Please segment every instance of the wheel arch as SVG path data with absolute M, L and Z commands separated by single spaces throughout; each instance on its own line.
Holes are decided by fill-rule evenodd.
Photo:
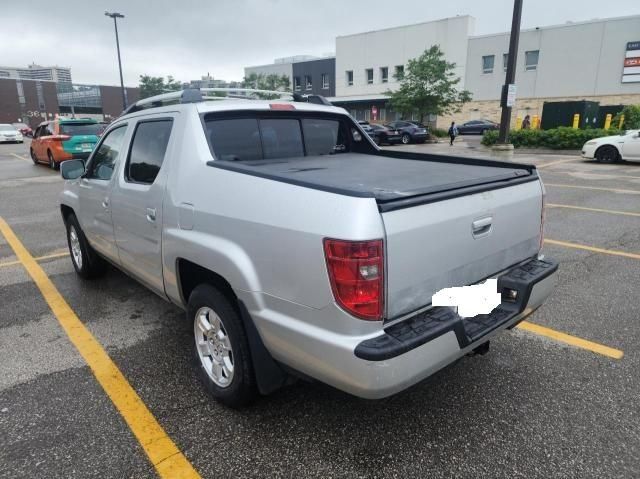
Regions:
M 597 157 L 598 152 L 602 150 L 604 148 L 610 147 L 616 150 L 618 156 L 618 160 L 622 158 L 622 153 L 618 147 L 615 144 L 611 143 L 604 143 L 606 144 L 599 145 L 594 152 L 594 158 L 598 158 Z

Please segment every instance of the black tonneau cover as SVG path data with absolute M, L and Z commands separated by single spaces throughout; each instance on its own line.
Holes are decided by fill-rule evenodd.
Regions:
M 535 166 L 476 159 L 436 155 L 384 151 L 376 154 L 345 153 L 341 154 L 255 161 L 210 161 L 207 165 L 275 180 L 351 196 L 376 198 L 381 212 L 478 192 L 538 179 Z

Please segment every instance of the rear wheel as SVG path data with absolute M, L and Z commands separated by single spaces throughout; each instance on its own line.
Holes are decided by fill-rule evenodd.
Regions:
M 218 401 L 230 407 L 242 407 L 253 401 L 257 395 L 256 382 L 247 339 L 240 317 L 227 298 L 210 284 L 201 284 L 194 289 L 189 298 L 187 312 L 188 319 L 193 323 L 194 340 L 192 344 L 195 365 L 198 375 L 209 393 Z
M 59 169 L 59 164 L 55 162 L 55 160 L 51 151 L 49 149 L 47 153 L 48 154 L 48 158 L 49 166 L 51 169 L 55 170 Z
M 607 163 L 611 163 L 619 161 L 619 155 L 617 150 L 614 146 L 606 145 L 599 148 L 595 153 L 595 157 L 598 162 Z
M 91 279 L 103 275 L 106 270 L 106 262 L 95 252 L 86 239 L 82 231 L 74 214 L 70 214 L 66 221 L 68 246 L 73 265 L 78 275 L 85 279 Z
M 405 144 L 405 145 L 410 143 L 411 142 L 411 138 L 409 134 L 406 133 L 402 135 L 402 143 Z

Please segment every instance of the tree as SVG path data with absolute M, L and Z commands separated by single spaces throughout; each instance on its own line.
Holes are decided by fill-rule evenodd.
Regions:
M 167 76 L 166 83 L 163 77 L 155 77 L 147 75 L 140 75 L 140 82 L 139 86 L 141 99 L 146 98 L 164 93 L 168 91 L 177 91 L 182 89 L 182 85 L 171 76 Z
M 267 74 L 269 75 L 252 73 L 249 76 L 244 78 L 242 84 L 242 88 L 248 88 L 264 90 L 281 91 L 286 92 L 290 91 L 290 80 L 287 75 Z M 278 98 L 278 95 L 258 94 L 257 96 L 264 99 L 271 99 Z
M 418 58 L 409 60 L 404 74 L 394 75 L 400 86 L 398 90 L 385 92 L 390 96 L 390 104 L 392 109 L 406 115 L 418 113 L 422 123 L 426 114 L 441 115 L 460 111 L 462 105 L 471 100 L 471 92 L 464 90 L 458 90 L 457 86 L 460 81 L 454 71 L 455 63 L 447 62 L 439 46 L 435 45 L 427 50 Z
M 624 107 L 622 111 L 616 115 L 612 122 L 613 127 L 617 128 L 620 121 L 621 115 L 624 115 L 624 120 L 623 129 L 640 129 L 640 105 L 629 105 Z

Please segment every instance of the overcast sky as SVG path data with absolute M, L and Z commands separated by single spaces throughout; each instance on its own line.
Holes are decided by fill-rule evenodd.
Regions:
M 74 83 L 119 84 L 113 22 L 103 14 L 105 10 L 118 11 L 127 16 L 118 23 L 125 84 L 136 87 L 140 74 L 159 76 L 171 75 L 184 82 L 210 73 L 215 79 L 242 80 L 244 66 L 271 63 L 274 58 L 302 54 L 321 55 L 335 51 L 335 36 L 468 14 L 476 18 L 476 35 L 506 31 L 510 28 L 513 0 L 457 0 L 453 1 L 333 0 L 312 1 L 268 0 L 217 0 L 203 1 L 181 0 L 65 0 L 51 1 L 31 0 L 27 2 L 3 0 L 0 16 L 0 66 L 22 66 L 34 62 L 44 65 L 56 64 L 71 67 Z M 526 28 L 640 13 L 640 1 L 633 0 L 524 0 L 522 27 Z

